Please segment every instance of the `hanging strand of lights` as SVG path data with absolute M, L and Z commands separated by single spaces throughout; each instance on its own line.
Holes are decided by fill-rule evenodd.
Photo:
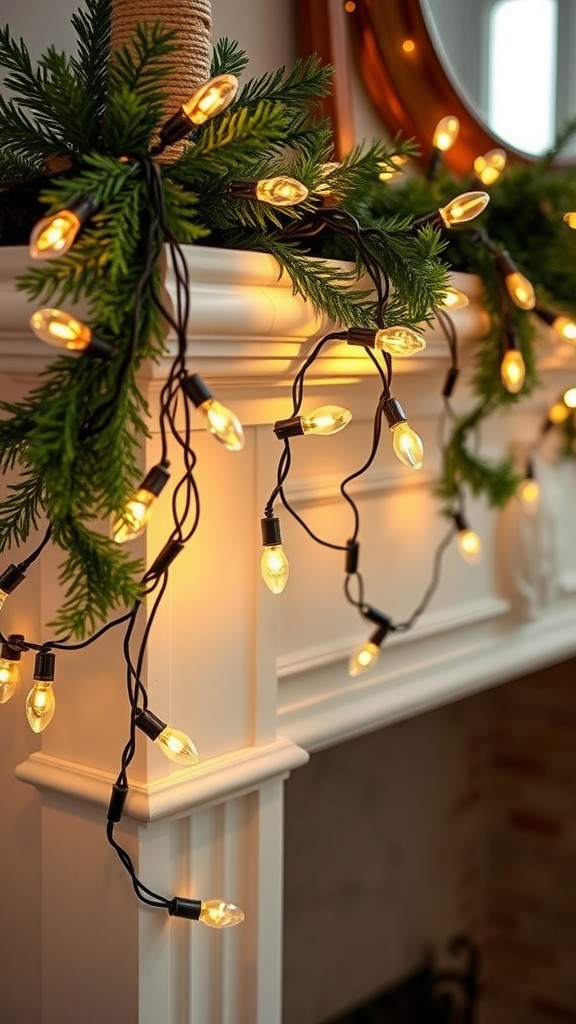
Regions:
M 186 367 L 189 285 L 185 257 L 167 222 L 162 179 L 154 160 L 141 157 L 134 166 L 141 174 L 148 193 L 150 212 L 144 234 L 144 260 L 135 289 L 132 335 L 118 362 L 113 387 L 88 414 L 83 430 L 88 438 L 107 428 L 131 368 L 139 327 L 140 309 L 145 289 L 149 290 L 152 300 L 176 337 L 176 353 L 160 395 L 159 427 L 161 452 L 159 462 L 148 473 L 120 516 L 112 523 L 112 537 L 118 544 L 130 541 L 145 530 L 153 502 L 169 483 L 168 439 L 175 440 L 182 457 L 182 473 L 172 489 L 171 507 L 173 526 L 166 543 L 141 580 L 141 594 L 130 611 L 108 623 L 82 643 L 71 644 L 68 637 L 37 644 L 20 634 L 0 635 L 0 704 L 11 698 L 18 685 L 18 664 L 23 652 L 35 650 L 34 684 L 26 700 L 26 714 L 32 731 L 41 732 L 51 723 L 56 707 L 54 688 L 56 651 L 80 650 L 95 642 L 112 627 L 125 624 L 123 651 L 126 664 L 126 684 L 130 713 L 129 736 L 121 755 L 120 769 L 112 790 L 107 817 L 107 838 L 128 873 L 139 901 L 166 910 L 169 914 L 203 922 L 217 929 L 242 922 L 244 915 L 238 907 L 223 900 L 199 900 L 180 897 L 166 897 L 150 889 L 138 877 L 131 858 L 114 837 L 115 827 L 122 817 L 129 792 L 128 770 L 135 754 L 138 733 L 157 743 L 168 758 L 180 765 L 192 766 L 200 759 L 194 743 L 187 734 L 164 723 L 149 707 L 147 690 L 142 677 L 145 654 L 157 611 L 167 588 L 169 567 L 197 529 L 200 515 L 199 493 L 194 477 L 196 455 L 191 446 L 192 408 L 199 408 L 206 416 L 209 430 L 233 452 L 243 447 L 243 429 L 235 416 L 218 403 L 197 373 L 189 377 Z M 31 325 L 40 338 L 65 350 L 108 360 L 115 358 L 114 347 L 81 321 L 62 310 L 44 309 L 33 315 Z M 32 255 L 38 258 L 56 258 L 72 246 L 85 221 L 92 215 L 95 206 L 87 201 L 74 205 L 67 216 L 45 218 L 32 233 Z M 161 244 L 165 242 L 175 283 L 174 311 L 167 309 L 155 283 L 154 272 Z M 26 569 L 37 559 L 52 534 L 50 524 L 40 545 L 27 559 L 6 569 L 0 576 L 0 605 L 24 578 Z M 135 626 L 145 598 L 154 596 L 137 652 L 131 647 Z M 175 133 L 175 126 L 160 136 L 165 144 Z

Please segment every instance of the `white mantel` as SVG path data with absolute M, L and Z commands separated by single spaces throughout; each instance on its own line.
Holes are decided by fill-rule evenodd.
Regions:
M 58 657 L 57 714 L 41 745 L 20 763 L 1 766 L 38 787 L 41 797 L 42 1024 L 72 1024 L 82 1004 L 84 1024 L 99 1024 L 110 1016 L 109 987 L 115 984 L 115 1019 L 139 1024 L 280 1024 L 283 779 L 313 752 L 575 653 L 576 569 L 572 467 L 541 462 L 545 515 L 527 524 L 516 503 L 498 517 L 479 502 L 469 503 L 469 516 L 485 540 L 483 565 L 470 568 L 448 549 L 440 588 L 429 610 L 411 633 L 387 640 L 376 669 L 352 681 L 345 670 L 350 650 L 367 635 L 365 626 L 342 596 L 343 555 L 315 546 L 278 505 L 292 575 L 284 595 L 272 597 L 259 578 L 259 519 L 274 482 L 280 447 L 269 424 L 290 414 L 291 377 L 327 326 L 293 291 L 270 256 L 195 247 L 187 250 L 191 282 L 190 363 L 241 417 L 246 430 L 246 449 L 237 455 L 220 450 L 200 427 L 194 436 L 203 513 L 198 534 L 172 569 L 170 591 L 153 632 L 146 668 L 152 710 L 193 735 L 203 759 L 196 769 L 172 772 L 162 755 L 142 743 L 121 832 L 138 859 L 143 880 L 172 895 L 223 896 L 245 906 L 246 924 L 220 935 L 139 907 L 113 851 L 103 842 L 104 814 L 126 729 L 127 713 L 118 637 L 108 635 L 96 655 Z M 405 618 L 417 603 L 428 581 L 434 547 L 446 528 L 430 492 L 439 467 L 436 427 L 448 357 L 442 333 L 432 328 L 424 354 L 396 364 L 394 391 L 426 445 L 425 469 L 416 474 L 396 463 L 385 436 L 376 463 L 355 487 L 362 514 L 360 566 L 366 577 L 366 599 L 396 619 Z M 337 485 L 368 453 L 377 385 L 363 352 L 341 345 L 328 347 L 309 375 L 306 409 L 332 401 L 352 409 L 353 423 L 338 437 L 302 439 L 293 443 L 294 469 L 286 489 L 298 510 L 324 536 L 344 544 L 351 523 Z M 2 399 L 26 391 L 51 356 L 26 327 L 30 312 L 13 279 L 27 264 L 26 250 L 0 249 Z M 511 414 L 489 423 L 482 432 L 483 450 L 495 458 L 534 439 L 551 400 L 576 378 L 576 348 L 557 342 L 547 329 L 538 342 L 543 388 Z M 33 604 L 28 580 L 2 612 L 7 630 L 38 637 L 57 600 L 54 555 L 47 550 L 34 579 L 42 584 Z M 470 403 L 466 375 L 483 322 L 478 281 L 457 277 L 455 283 L 471 293 L 471 306 L 455 315 L 464 366 L 454 403 L 460 410 Z M 140 550 L 150 561 L 168 533 L 168 499 L 159 505 Z M 172 342 L 167 340 L 167 360 L 151 368 L 143 383 L 151 408 L 151 429 Z M 26 731 L 20 694 L 0 714 L 15 728 Z M 158 438 L 153 432 L 144 456 L 152 465 Z M 21 854 L 16 832 L 10 854 L 17 864 Z M 96 688 L 98 702 L 86 701 L 87 686 Z

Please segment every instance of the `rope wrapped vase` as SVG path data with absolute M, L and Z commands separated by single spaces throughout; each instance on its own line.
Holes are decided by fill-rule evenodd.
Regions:
M 112 0 L 112 22 L 111 47 L 113 51 L 132 41 L 136 24 L 140 22 L 161 22 L 164 28 L 175 31 L 178 49 L 176 55 L 172 54 L 167 58 L 173 70 L 166 80 L 166 86 L 169 98 L 165 112 L 167 117 L 191 96 L 210 76 L 212 51 L 211 40 L 211 0 Z

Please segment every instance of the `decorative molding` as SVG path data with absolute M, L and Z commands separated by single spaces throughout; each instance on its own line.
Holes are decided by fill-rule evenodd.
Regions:
M 449 632 L 503 617 L 510 611 L 510 603 L 498 597 L 474 601 L 462 602 L 457 607 L 429 613 L 425 622 L 412 632 L 392 634 L 386 639 L 386 651 Z M 351 652 L 358 642 L 358 634 L 350 638 L 345 638 L 336 644 L 332 643 L 321 645 L 278 658 L 277 671 L 279 681 L 347 660 Z
M 425 648 L 411 664 L 400 672 L 386 674 L 386 655 L 382 654 L 382 669 L 371 684 L 365 684 L 363 688 L 333 687 L 326 693 L 313 694 L 309 687 L 306 699 L 281 708 L 279 712 L 279 729 L 296 743 L 311 752 L 342 742 L 405 718 L 417 715 L 570 657 L 576 653 L 576 633 L 573 626 L 576 603 L 572 600 L 567 606 L 534 623 L 523 624 L 511 623 L 509 627 L 467 644 L 460 637 L 452 650 L 447 643 L 440 655 L 438 649 L 427 653 Z
M 255 790 L 268 780 L 282 778 L 308 761 L 308 753 L 286 737 L 278 737 L 273 743 L 252 747 L 239 748 L 230 753 L 201 763 L 195 768 L 173 773 L 150 783 L 131 781 L 125 816 L 145 823 L 176 816 L 231 799 Z M 114 774 L 38 752 L 34 752 L 14 770 L 17 778 L 42 790 L 50 790 L 106 808 L 109 804 L 111 787 L 115 779 Z
M 328 320 L 314 311 L 302 297 L 293 295 L 291 281 L 270 254 L 219 249 L 201 246 L 183 246 L 190 282 L 191 321 L 189 335 L 189 357 L 195 369 L 224 384 L 254 388 L 287 383 L 313 343 L 332 326 Z M 34 374 L 42 370 L 53 356 L 30 332 L 29 319 L 33 306 L 14 286 L 14 279 L 29 267 L 30 261 L 27 247 L 6 247 L 0 251 L 0 295 L 4 320 L 0 329 L 0 367 L 4 372 Z M 328 347 L 311 368 L 309 379 L 316 382 L 353 383 L 372 374 L 372 368 L 361 352 L 343 342 Z M 485 315 L 481 309 L 482 286 L 479 278 L 463 274 L 454 274 L 454 284 L 470 296 L 470 306 L 453 314 L 461 345 L 473 342 L 483 330 Z M 429 372 L 431 362 L 447 359 L 445 338 L 435 322 L 427 331 L 428 347 L 416 360 L 395 360 L 396 373 L 421 375 Z M 163 377 L 175 352 L 176 340 L 169 334 L 166 344 L 166 358 L 148 367 L 147 373 L 154 379 Z M 169 300 L 176 293 L 171 267 L 166 272 L 166 290 Z M 553 368 L 557 363 L 552 353 Z

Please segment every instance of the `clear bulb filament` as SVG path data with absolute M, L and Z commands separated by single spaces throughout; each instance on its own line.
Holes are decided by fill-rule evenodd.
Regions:
M 283 592 L 287 583 L 289 572 L 289 563 L 281 544 L 275 544 L 273 545 L 266 545 L 263 550 L 261 561 L 261 570 L 264 581 L 273 594 L 279 594 Z
M 237 417 L 217 400 L 213 398 L 209 398 L 199 406 L 206 417 L 209 432 L 230 451 L 240 451 L 244 446 L 244 435 L 242 426 Z
M 151 507 L 156 497 L 153 493 L 141 487 L 128 502 L 120 516 L 114 522 L 112 526 L 112 538 L 115 543 L 121 544 L 137 538 L 144 533 L 151 514 Z
M 26 702 L 26 712 L 27 720 L 33 732 L 38 733 L 42 732 L 49 724 L 52 720 L 55 710 L 55 699 L 51 682 L 37 681 L 29 693 Z
M 401 421 L 391 427 L 393 448 L 396 455 L 400 461 L 410 468 L 417 470 L 422 469 L 424 452 L 422 440 L 419 435 L 410 427 L 406 421 Z
M 243 911 L 238 907 L 233 904 L 219 900 L 214 899 L 201 902 L 201 907 L 199 920 L 210 927 L 220 929 L 234 926 L 243 922 L 245 916 Z
M 517 393 L 521 390 L 524 383 L 526 371 L 523 357 L 520 351 L 516 349 L 508 349 L 505 354 L 501 366 L 501 377 L 502 383 L 508 392 L 513 394 Z

